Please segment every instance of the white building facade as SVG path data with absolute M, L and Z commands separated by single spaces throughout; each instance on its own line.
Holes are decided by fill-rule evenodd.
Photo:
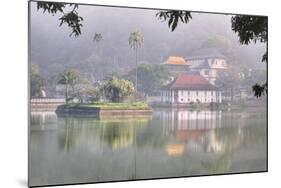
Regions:
M 200 75 L 207 79 L 211 84 L 215 84 L 220 72 L 227 69 L 227 65 L 226 58 L 215 49 L 203 49 L 199 51 L 197 51 L 189 57 L 185 58 L 186 60 L 187 61 L 191 63 L 190 69 L 193 70 L 197 71 L 201 74 Z
M 206 103 L 204 104 L 213 103 L 221 103 L 222 101 L 221 91 L 215 86 L 208 82 L 203 76 L 199 75 L 192 75 L 182 74 L 177 77 L 174 81 L 166 86 L 163 87 L 161 91 L 161 102 L 163 103 L 174 104 L 181 104 L 202 103 Z

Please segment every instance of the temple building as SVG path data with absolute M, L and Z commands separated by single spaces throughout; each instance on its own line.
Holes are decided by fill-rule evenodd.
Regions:
M 188 74 L 184 73 L 176 77 L 172 82 L 167 85 L 163 86 L 160 93 L 161 97 L 161 102 L 164 103 L 169 104 L 182 105 L 196 103 L 210 104 L 211 103 L 221 103 L 222 101 L 221 91 L 214 85 L 212 84 L 206 79 L 202 76 L 197 74 Z
M 191 66 L 191 63 L 190 63 L 183 58 L 184 57 L 176 56 L 171 56 L 162 64 L 167 67 L 170 72 L 171 73 L 176 75 L 180 73 L 186 72 L 188 71 L 190 66 Z
M 220 72 L 227 69 L 226 57 L 223 55 L 217 50 L 213 48 L 206 48 L 204 49 L 198 50 L 192 53 L 187 57 L 186 56 L 185 61 L 187 61 L 192 64 L 191 65 L 189 70 L 193 71 L 197 71 L 200 75 L 207 79 L 211 84 L 214 84 L 218 77 Z

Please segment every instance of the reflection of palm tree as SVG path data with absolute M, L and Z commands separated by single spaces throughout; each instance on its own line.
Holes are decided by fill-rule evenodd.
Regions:
M 232 165 L 232 162 L 229 155 L 226 154 L 219 158 L 218 160 L 210 162 L 202 162 L 202 166 L 211 173 L 216 174 L 220 174 L 224 173 L 229 172 L 230 169 Z
M 136 168 L 137 170 L 136 165 L 137 165 L 136 162 L 136 149 L 137 145 L 136 140 L 136 129 L 134 126 L 134 169 L 135 171 L 134 178 L 135 180 L 137 175 L 136 172 Z
M 71 125 L 72 123 L 70 119 L 69 118 L 65 118 L 64 121 L 65 133 L 63 138 L 62 139 L 64 151 L 69 152 L 71 148 L 74 144 L 74 135 L 70 132 L 72 132 L 72 125 Z
M 77 143 L 79 136 L 81 136 L 81 129 L 75 129 L 75 125 L 81 123 L 76 122 L 75 119 L 71 118 L 63 118 L 64 126 L 64 132 L 62 136 L 60 136 L 59 142 L 61 149 L 67 152 L 74 148 L 74 147 Z
M 103 132 L 100 133 L 101 140 L 102 140 L 108 144 L 113 150 L 118 149 L 125 148 L 135 143 L 134 138 L 135 132 L 134 134 L 135 129 L 141 130 L 143 127 L 147 125 L 150 117 L 142 117 L 144 118 L 126 119 L 121 119 L 123 118 L 117 119 L 104 119 L 100 120 L 100 124 L 101 124 L 103 128 L 102 129 Z
M 68 122 L 66 118 L 65 120 L 66 132 L 65 138 L 65 142 L 64 147 L 65 151 L 69 152 L 70 146 L 70 144 L 69 139 L 70 141 L 69 136 L 69 126 L 67 122 Z
M 102 138 L 113 150 L 127 147 L 132 144 L 133 144 L 133 128 L 135 128 L 131 125 L 125 124 L 121 125 L 120 123 L 116 122 L 104 122 L 102 126 L 103 126 L 102 133 Z
M 137 56 L 138 48 L 140 48 L 142 46 L 143 42 L 143 36 L 141 32 L 139 31 L 135 31 L 131 33 L 129 39 L 129 43 L 130 49 L 131 47 L 134 51 L 135 49 L 136 61 L 136 71 L 135 75 L 136 74 L 135 79 L 136 91 L 138 88 L 138 82 L 137 75 L 138 77 L 137 72 L 138 60 Z

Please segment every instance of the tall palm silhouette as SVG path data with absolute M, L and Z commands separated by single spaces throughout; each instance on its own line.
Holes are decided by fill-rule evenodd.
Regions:
M 94 43 L 96 43 L 97 47 L 98 62 L 99 61 L 101 62 L 102 61 L 101 58 L 102 53 L 101 55 L 101 53 L 100 44 L 103 39 L 103 37 L 101 33 L 98 33 L 96 32 L 93 38 Z M 105 78 L 104 77 L 104 71 L 102 70 L 100 71 L 101 75 L 101 79 Z
M 143 44 L 144 39 L 143 34 L 139 31 L 138 30 L 131 32 L 131 33 L 129 37 L 129 45 L 131 49 L 135 50 L 136 64 L 136 74 L 135 78 L 136 90 L 138 90 L 138 78 L 137 80 L 138 76 L 137 70 L 138 62 L 138 50 Z
M 101 42 L 103 38 L 101 33 L 95 33 L 93 40 L 97 45 L 98 53 L 99 57 L 101 55 L 100 52 L 100 42 Z

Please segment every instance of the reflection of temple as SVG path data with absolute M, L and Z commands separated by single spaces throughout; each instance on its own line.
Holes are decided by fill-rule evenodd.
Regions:
M 231 127 L 230 129 L 225 127 L 222 123 L 222 111 L 197 111 L 177 110 L 175 111 L 161 111 L 159 114 L 162 126 L 164 130 L 164 134 L 168 136 L 169 135 L 175 138 L 175 140 L 168 144 L 166 148 L 168 154 L 170 155 L 177 156 L 181 155 L 185 152 L 192 150 L 196 152 L 219 153 L 224 153 L 227 149 L 232 148 L 233 142 L 236 145 L 240 143 L 240 135 L 238 134 L 241 130 L 239 125 Z M 225 137 L 225 133 L 229 134 L 232 138 Z M 221 134 L 224 137 L 220 137 Z
M 174 111 L 161 111 L 160 114 L 161 123 L 163 127 L 165 127 L 166 131 L 169 132 L 173 132 L 181 130 L 204 130 L 214 128 L 221 127 L 221 111 L 198 111 L 176 110 Z
M 173 156 L 179 156 L 183 154 L 184 150 L 184 144 L 168 144 L 166 148 L 168 155 Z

